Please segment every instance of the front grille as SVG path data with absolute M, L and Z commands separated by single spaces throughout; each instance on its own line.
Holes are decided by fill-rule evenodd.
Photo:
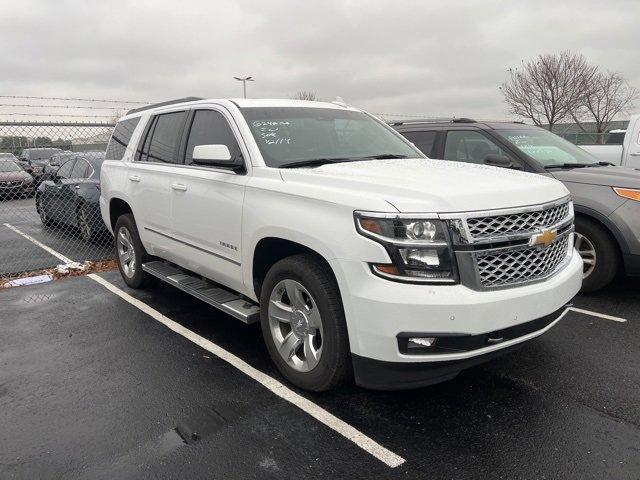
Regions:
M 17 187 L 21 185 L 23 183 L 20 181 L 11 182 L 7 181 L 3 181 L 5 182 L 0 182 L 0 187 Z
M 566 234 L 551 245 L 545 248 L 533 247 L 516 250 L 477 252 L 475 256 L 476 266 L 482 287 L 486 288 L 511 286 L 526 283 L 545 278 L 554 272 L 562 263 L 568 254 L 570 234 Z
M 539 229 L 553 226 L 569 216 L 570 212 L 569 202 L 560 205 L 552 206 L 542 210 L 502 215 L 477 217 L 467 218 L 467 225 L 470 234 L 473 240 L 489 237 L 526 233 L 535 231 Z

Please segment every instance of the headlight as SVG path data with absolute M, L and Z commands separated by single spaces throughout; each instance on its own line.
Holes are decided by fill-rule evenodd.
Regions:
M 613 189 L 617 195 L 618 195 L 625 198 L 637 201 L 640 201 L 640 190 L 636 189 L 613 187 Z
M 437 219 L 421 218 L 412 218 L 401 215 L 355 212 L 356 227 L 359 233 L 380 243 L 384 246 L 392 260 L 391 264 L 371 264 L 373 272 L 386 278 L 398 281 L 426 283 L 455 283 L 457 279 L 449 233 L 444 222 Z

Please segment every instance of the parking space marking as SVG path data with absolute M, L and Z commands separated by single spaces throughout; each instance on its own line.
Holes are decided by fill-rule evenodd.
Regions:
M 575 312 L 600 318 L 617 322 L 624 323 L 628 321 L 622 318 L 600 313 L 574 307 L 569 307 L 568 310 Z
M 8 223 L 4 223 L 3 225 L 18 234 L 30 241 L 50 254 L 56 257 L 66 263 L 72 263 L 73 261 L 67 257 L 52 249 L 29 235 L 24 233 L 15 227 Z
M 395 468 L 405 463 L 405 459 L 384 447 L 349 424 L 338 418 L 310 400 L 298 394 L 274 378 L 253 367 L 235 355 L 216 344 L 195 333 L 167 317 L 147 304 L 135 298 L 116 286 L 96 274 L 89 274 L 88 277 L 173 331 L 220 358 L 262 385 L 281 398 L 287 401 L 352 442 L 357 446 L 382 462 L 391 468 Z M 54 256 L 68 264 L 71 260 L 9 224 L 4 225 Z

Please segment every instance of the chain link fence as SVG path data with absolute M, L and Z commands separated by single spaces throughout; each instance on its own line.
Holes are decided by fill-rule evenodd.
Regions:
M 105 149 L 114 126 L 112 123 L 74 122 L 35 122 L 1 121 L 0 126 L 0 284 L 50 269 L 64 262 L 52 254 L 52 250 L 75 262 L 100 261 L 114 258 L 113 241 L 101 218 L 99 207 L 100 187 L 100 171 Z M 41 246 L 49 247 L 49 252 Z

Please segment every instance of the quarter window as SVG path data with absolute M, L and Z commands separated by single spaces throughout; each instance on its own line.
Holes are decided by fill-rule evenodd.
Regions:
M 483 164 L 487 156 L 493 154 L 507 157 L 516 162 L 510 154 L 506 152 L 491 140 L 479 132 L 473 131 L 454 131 L 447 132 L 444 155 L 444 159 L 461 162 Z
M 122 160 L 128 144 L 137 125 L 141 117 L 137 117 L 118 122 L 114 130 L 106 150 L 105 157 L 106 159 L 117 160 Z
M 241 151 L 234 135 L 224 116 L 220 112 L 209 110 L 199 110 L 195 112 L 188 138 L 185 155 L 185 164 L 192 164 L 193 148 L 198 145 L 208 145 L 213 144 L 226 145 L 230 151 L 231 157 L 238 164 L 242 164 L 242 156 Z
M 401 132 L 404 136 L 426 155 L 431 158 L 432 152 L 436 137 L 436 131 L 421 131 L 419 132 Z
M 177 152 L 183 126 L 187 113 L 183 111 L 163 114 L 157 116 L 145 142 L 142 154 L 140 159 L 144 161 L 166 163 L 179 163 Z

